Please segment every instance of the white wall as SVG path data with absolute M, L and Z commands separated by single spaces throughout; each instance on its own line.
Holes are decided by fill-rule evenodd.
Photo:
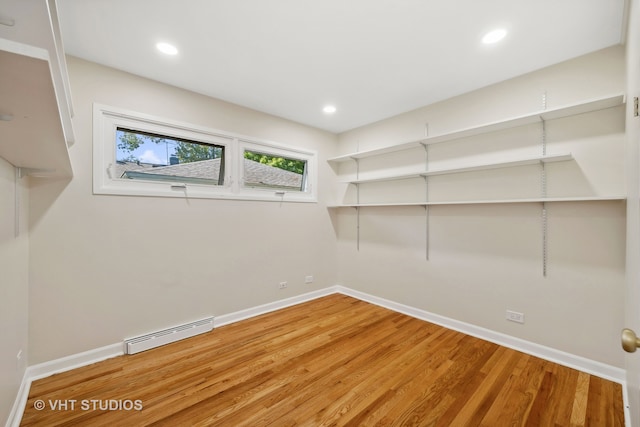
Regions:
M 619 348 L 619 332 L 622 327 L 625 266 L 625 203 L 620 201 L 548 204 L 548 276 L 542 277 L 541 204 L 472 205 L 431 207 L 429 211 L 429 260 L 426 260 L 426 221 L 424 207 L 360 208 L 360 251 L 356 249 L 356 210 L 342 208 L 333 213 L 338 235 L 339 283 L 374 295 L 618 367 L 623 367 L 623 356 Z M 623 47 L 614 47 L 339 135 L 339 154 L 415 140 L 425 136 L 425 122 L 431 136 L 542 109 L 542 94 L 546 92 L 548 109 L 625 90 L 625 59 Z M 571 152 L 576 160 L 547 166 L 548 197 L 573 196 L 605 196 L 625 193 L 624 158 L 624 106 L 546 123 L 549 154 Z M 430 201 L 541 197 L 540 166 L 539 165 L 429 178 Z M 429 165 L 433 168 L 541 154 L 541 125 L 531 126 L 429 146 Z M 426 184 L 420 179 L 360 185 L 360 203 L 424 201 Z M 387 157 L 360 160 L 360 177 L 424 168 L 424 150 L 420 148 Z M 336 202 L 355 202 L 355 187 L 341 184 Z M 525 325 L 505 321 L 506 309 L 525 313 Z M 339 177 L 354 177 L 354 163 L 344 163 L 335 171 Z
M 76 140 L 70 151 L 75 176 L 70 182 L 40 181 L 33 183 L 30 194 L 30 365 L 118 342 L 129 337 L 212 315 L 221 315 L 332 285 L 336 283 L 335 237 L 324 201 L 330 198 L 332 174 L 326 162 L 327 157 L 335 154 L 336 140 L 335 135 L 74 58 L 67 58 L 75 110 L 74 125 Z M 319 151 L 319 203 L 286 203 L 112 196 L 92 195 L 92 106 L 94 102 Z M 315 284 L 304 285 L 305 275 L 314 275 Z M 288 280 L 289 288 L 280 291 L 277 284 Z
M 2 340 L 0 347 L 0 420 L 7 419 L 18 390 L 27 365 L 28 337 L 28 261 L 29 251 L 27 223 L 28 217 L 28 192 L 24 179 L 19 179 L 16 187 L 15 168 L 0 157 L 0 336 Z M 16 237 L 15 213 L 19 215 L 19 232 Z M 21 360 L 17 360 L 17 354 L 22 351 Z M 16 200 L 20 208 L 16 211 Z M 19 195 L 16 199 L 16 189 Z

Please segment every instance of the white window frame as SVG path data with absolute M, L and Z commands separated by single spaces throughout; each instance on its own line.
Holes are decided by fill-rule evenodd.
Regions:
M 238 181 L 239 191 L 250 198 L 274 197 L 278 200 L 287 201 L 316 201 L 315 189 L 317 184 L 316 178 L 318 173 L 313 172 L 317 170 L 316 156 L 315 152 L 288 147 L 276 143 L 245 138 L 238 138 L 238 153 L 237 157 L 238 161 L 236 170 L 240 175 Z M 244 187 L 244 152 L 249 151 L 258 152 L 267 155 L 279 156 L 289 158 L 306 161 L 306 177 L 304 177 L 305 187 L 300 191 L 268 188 Z
M 290 147 L 277 143 L 171 120 L 96 103 L 93 109 L 93 194 L 136 196 L 249 200 L 287 202 L 317 202 L 317 155 L 316 151 Z M 116 162 L 116 133 L 118 128 L 122 128 L 224 147 L 224 167 L 225 173 L 223 185 L 184 183 L 177 177 L 175 182 L 167 181 L 147 181 L 135 179 L 124 179 L 114 176 L 114 166 Z M 307 160 L 306 188 L 302 191 L 280 191 L 272 189 L 245 188 L 242 184 L 244 148 L 251 150 L 298 159 Z

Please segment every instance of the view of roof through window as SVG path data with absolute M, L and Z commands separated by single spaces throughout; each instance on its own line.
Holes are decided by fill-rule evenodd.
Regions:
M 122 128 L 118 128 L 116 134 L 116 177 L 123 179 L 134 179 L 150 181 L 163 181 L 198 184 L 224 185 L 225 147 L 175 138 Z M 244 187 L 269 188 L 291 191 L 304 191 L 307 161 L 244 150 Z
M 214 185 L 222 185 L 224 181 L 224 147 L 173 138 L 120 128 L 118 128 L 116 135 L 116 174 L 117 178 L 196 183 Z
M 253 151 L 244 150 L 244 185 L 247 187 L 259 188 L 264 187 L 292 191 L 304 191 L 306 186 L 305 179 L 306 175 L 307 163 L 305 160 L 281 157 Z

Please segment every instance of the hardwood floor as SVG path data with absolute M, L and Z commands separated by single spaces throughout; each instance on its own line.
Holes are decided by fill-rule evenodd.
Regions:
M 134 355 L 118 357 L 36 381 L 32 385 L 22 422 L 24 426 L 84 425 L 97 426 L 298 426 L 513 426 L 623 426 L 624 422 L 621 385 L 487 342 L 345 296 L 337 294 L 215 329 L 209 333 Z M 34 406 L 39 399 L 46 407 L 38 411 Z

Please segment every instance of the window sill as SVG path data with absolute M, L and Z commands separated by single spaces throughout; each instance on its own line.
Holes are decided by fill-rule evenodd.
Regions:
M 93 195 L 135 196 L 140 197 L 161 197 L 195 199 L 237 200 L 256 201 L 279 202 L 318 203 L 317 198 L 311 195 L 292 192 L 268 190 L 246 190 L 238 194 L 232 193 L 229 186 L 216 187 L 192 184 L 186 184 L 179 182 L 172 183 L 164 182 L 160 183 L 148 182 L 134 182 L 118 179 L 94 186 Z

